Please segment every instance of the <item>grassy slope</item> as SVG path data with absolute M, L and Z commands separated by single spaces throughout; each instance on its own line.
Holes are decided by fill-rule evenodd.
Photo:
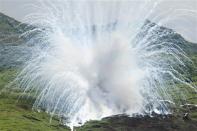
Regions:
M 50 116 L 43 112 L 39 112 L 41 113 L 36 112 L 31 109 L 32 105 L 32 101 L 28 99 L 28 100 L 22 98 L 18 100 L 19 96 L 21 96 L 21 92 L 17 90 L 13 91 L 11 91 L 7 88 L 3 88 L 14 78 L 16 74 L 16 70 L 12 69 L 6 69 L 8 70 L 4 70 L 0 71 L 0 87 L 1 91 L 0 96 L 0 131 L 28 131 L 53 131 L 57 130 L 60 131 L 64 130 L 65 131 L 67 130 L 67 128 L 60 125 L 58 120 L 54 118 L 53 118 L 51 122 L 50 121 Z

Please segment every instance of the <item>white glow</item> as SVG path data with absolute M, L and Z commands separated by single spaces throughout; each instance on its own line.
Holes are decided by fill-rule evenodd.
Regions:
M 47 2 L 38 7 L 41 13 L 32 14 L 26 19 L 33 24 L 39 27 L 34 31 L 41 31 L 34 39 L 36 48 L 33 51 L 34 56 L 27 64 L 17 79 L 20 83 L 21 87 L 27 92 L 34 89 L 37 93 L 37 99 L 34 105 L 34 109 L 43 109 L 52 114 L 62 116 L 69 119 L 64 123 L 72 127 L 91 119 L 100 119 L 107 116 L 126 113 L 124 114 L 142 113 L 154 111 L 162 113 L 168 113 L 167 105 L 160 100 L 172 100 L 171 96 L 166 92 L 168 85 L 165 80 L 166 75 L 173 82 L 185 83 L 184 78 L 181 73 L 174 69 L 176 65 L 185 66 L 181 59 L 187 59 L 179 48 L 172 43 L 167 43 L 158 40 L 162 37 L 169 34 L 171 32 L 164 32 L 160 34 L 157 31 L 158 25 L 151 26 L 147 25 L 142 28 L 147 18 L 151 15 L 158 3 L 153 1 L 147 0 L 140 4 L 136 4 L 135 8 L 130 8 L 131 5 L 136 3 L 128 2 L 75 2 L 67 2 L 54 5 L 53 2 Z M 145 31 L 145 36 L 141 35 L 137 36 L 139 33 Z M 147 105 L 152 105 L 149 111 Z M 44 30 L 40 29 L 45 26 Z

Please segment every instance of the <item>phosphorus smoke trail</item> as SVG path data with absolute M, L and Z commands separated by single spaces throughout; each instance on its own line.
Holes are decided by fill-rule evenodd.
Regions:
M 79 123 L 83 123 L 91 119 L 100 119 L 104 117 L 117 114 L 150 113 L 154 111 L 158 113 L 169 113 L 168 105 L 165 101 L 174 101 L 168 92 L 168 88 L 172 88 L 177 91 L 176 84 L 181 83 L 193 87 L 186 82 L 184 75 L 180 73 L 186 67 L 183 61 L 188 59 L 185 54 L 177 44 L 172 41 L 165 41 L 166 37 L 174 33 L 171 29 L 167 31 L 160 27 L 146 20 L 152 13 L 158 3 L 152 3 L 148 0 L 141 3 L 119 2 L 85 2 L 67 1 L 54 4 L 51 2 L 45 3 L 40 7 L 41 13 L 31 14 L 28 19 L 37 27 L 25 33 L 28 34 L 34 34 L 32 39 L 34 44 L 32 51 L 33 56 L 27 63 L 22 71 L 16 79 L 19 83 L 24 92 L 33 92 L 36 96 L 36 100 L 34 104 L 34 108 L 44 110 L 53 115 L 57 115 L 66 119 L 65 123 L 71 126 L 75 126 Z

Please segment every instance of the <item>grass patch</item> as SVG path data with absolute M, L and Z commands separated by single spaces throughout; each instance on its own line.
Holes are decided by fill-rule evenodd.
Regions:
M 0 73 L 0 92 L 1 90 L 0 97 L 0 131 L 69 131 L 68 127 L 65 127 L 59 124 L 59 121 L 56 119 L 52 119 L 51 123 L 50 121 L 50 117 L 47 113 L 34 111 L 32 109 L 33 100 L 31 99 L 19 99 L 18 101 L 19 96 L 23 93 L 19 90 L 15 91 L 11 91 L 11 89 L 5 89 L 6 85 L 14 79 L 17 73 L 17 69 L 7 69 L 5 70 L 1 70 Z

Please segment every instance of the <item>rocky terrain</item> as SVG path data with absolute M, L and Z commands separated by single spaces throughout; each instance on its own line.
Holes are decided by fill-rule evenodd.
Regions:
M 52 119 L 49 115 L 42 111 L 40 112 L 35 111 L 31 108 L 35 99 L 33 96 L 28 96 L 16 88 L 6 88 L 9 84 L 15 77 L 18 71 L 25 61 L 31 57 L 30 51 L 32 48 L 27 42 L 25 37 L 21 36 L 27 29 L 27 25 L 21 23 L 1 13 L 0 14 L 0 131 L 63 131 L 70 130 L 69 128 L 63 125 L 55 115 Z M 193 131 L 197 130 L 197 94 L 192 90 L 188 90 L 187 100 L 183 99 L 182 105 L 173 110 L 173 115 L 158 115 L 153 112 L 152 117 L 148 116 L 135 115 L 134 117 L 130 117 L 125 115 L 120 115 L 108 117 L 103 119 L 99 121 L 89 121 L 83 126 L 73 128 L 77 131 Z M 197 44 L 186 41 L 183 37 L 172 30 L 162 27 L 158 27 L 158 33 L 171 32 L 164 37 L 159 38 L 162 41 L 171 41 L 175 42 L 186 52 L 193 62 L 194 63 L 187 63 L 190 67 L 188 73 L 189 77 L 193 82 L 193 84 L 197 85 Z M 147 21 L 148 26 L 154 26 L 154 23 Z M 147 30 L 146 30 L 138 35 L 145 35 Z M 180 85 L 180 89 L 185 89 L 185 88 Z

